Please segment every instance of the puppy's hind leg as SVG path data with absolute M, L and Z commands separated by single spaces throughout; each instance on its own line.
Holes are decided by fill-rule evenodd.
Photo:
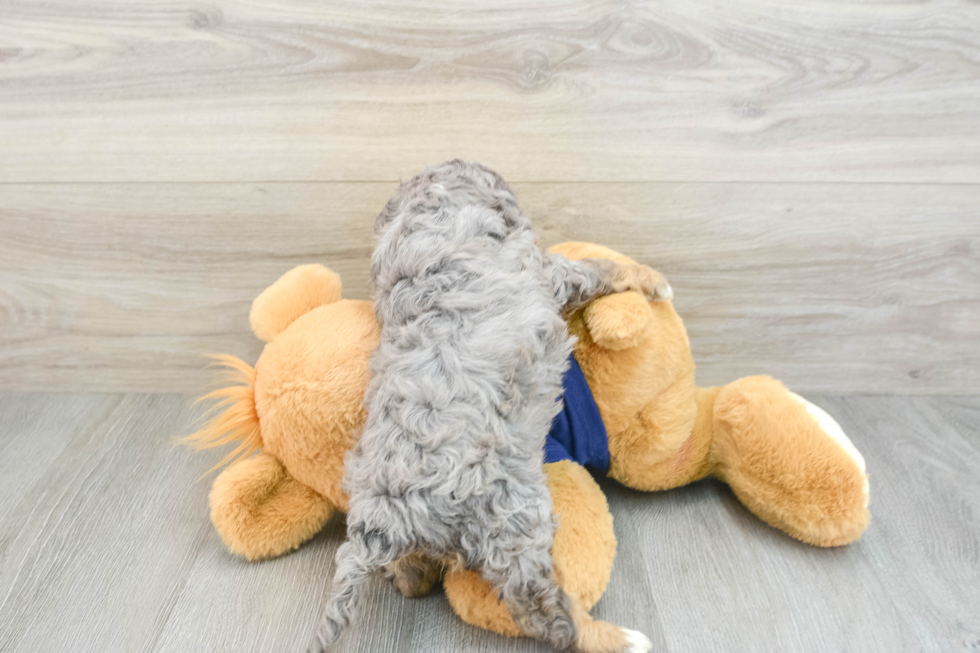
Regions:
M 550 555 L 551 537 L 533 537 L 511 531 L 504 536 L 493 537 L 488 540 L 493 548 L 481 566 L 482 574 L 499 593 L 518 629 L 526 635 L 549 643 L 559 650 L 571 650 L 576 643 L 577 633 L 572 613 L 572 600 L 557 583 Z
M 308 649 L 308 653 L 323 653 L 339 638 L 343 630 L 351 623 L 363 588 L 369 580 L 372 572 L 382 568 L 402 555 L 404 551 L 396 549 L 387 535 L 379 530 L 364 531 L 363 523 L 360 527 L 348 530 L 349 539 L 338 548 L 336 559 L 336 569 L 331 592 L 322 622 L 318 628 L 313 642 Z

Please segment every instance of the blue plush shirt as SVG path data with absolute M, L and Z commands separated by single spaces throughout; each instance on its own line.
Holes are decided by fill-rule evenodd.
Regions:
M 549 463 L 561 460 L 571 460 L 595 472 L 606 475 L 610 464 L 610 457 L 606 430 L 594 398 L 583 374 L 575 358 L 571 355 L 569 368 L 563 378 L 563 409 L 554 419 L 545 443 L 545 462 Z

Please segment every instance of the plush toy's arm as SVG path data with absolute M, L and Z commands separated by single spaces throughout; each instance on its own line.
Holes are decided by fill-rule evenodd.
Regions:
M 320 494 L 292 478 L 279 461 L 269 454 L 260 453 L 234 463 L 221 472 L 215 481 L 210 496 L 212 522 L 227 546 L 232 552 L 252 560 L 274 557 L 295 549 L 319 532 L 334 511 L 334 506 Z
M 593 341 L 604 348 L 618 351 L 636 346 L 638 344 L 654 316 L 654 312 L 646 299 L 641 294 L 634 292 L 625 292 L 597 298 L 583 310 L 583 319 Z M 571 260 L 594 259 L 604 259 L 627 265 L 635 263 L 632 259 L 606 247 L 589 243 L 577 242 L 564 242 L 549 248 L 549 253 L 561 255 Z

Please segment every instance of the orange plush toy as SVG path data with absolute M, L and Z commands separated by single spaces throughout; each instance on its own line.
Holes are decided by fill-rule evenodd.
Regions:
M 728 484 L 747 508 L 769 524 L 808 544 L 839 546 L 857 539 L 868 524 L 868 483 L 863 459 L 831 416 L 767 376 L 746 377 L 722 387 L 698 388 L 694 381 L 694 365 L 685 328 L 669 301 L 650 303 L 634 292 L 600 298 L 569 317 L 569 330 L 578 338 L 575 353 L 606 427 L 610 456 L 609 476 L 624 485 L 643 491 L 666 490 L 712 475 Z M 293 550 L 315 535 L 335 511 L 345 511 L 346 497 L 340 488 L 345 454 L 353 445 L 366 416 L 361 402 L 369 379 L 368 361 L 380 335 L 370 301 L 341 300 L 341 278 L 320 265 L 305 265 L 289 271 L 254 301 L 250 317 L 253 332 L 267 343 L 254 368 L 233 357 L 220 357 L 242 383 L 206 395 L 223 399 L 222 412 L 186 441 L 203 449 L 238 441 L 240 445 L 222 463 L 243 454 L 216 478 L 210 497 L 212 521 L 229 549 L 249 559 L 269 558 Z M 563 587 L 588 609 L 600 599 L 610 577 L 616 544 L 606 499 L 591 475 L 574 461 L 545 464 L 559 521 L 552 553 Z M 449 571 L 443 580 L 451 605 L 464 621 L 507 635 L 520 634 L 503 605 L 474 571 Z M 627 262 L 629 258 L 596 244 L 566 243 L 552 248 L 570 258 L 602 257 Z M 422 582 L 415 593 L 428 591 L 432 582 Z

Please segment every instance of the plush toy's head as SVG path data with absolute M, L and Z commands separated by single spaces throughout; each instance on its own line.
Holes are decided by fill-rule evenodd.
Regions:
M 209 448 L 237 441 L 241 443 L 218 466 L 240 457 L 215 480 L 211 496 L 213 521 L 230 549 L 249 558 L 264 558 L 292 549 L 317 531 L 334 509 L 346 510 L 347 497 L 340 489 L 345 457 L 367 416 L 361 403 L 369 378 L 369 359 L 379 340 L 379 330 L 370 301 L 342 300 L 340 276 L 319 265 L 303 265 L 288 272 L 254 301 L 250 317 L 253 332 L 267 343 L 254 368 L 231 356 L 218 357 L 220 363 L 231 370 L 233 384 L 206 395 L 204 399 L 223 399 L 216 407 L 224 410 L 184 441 L 198 448 Z M 263 453 L 248 457 L 256 449 Z
M 343 475 L 344 458 L 366 417 L 362 402 L 369 377 L 368 364 L 379 338 L 379 330 L 370 301 L 340 300 L 341 284 L 339 276 L 318 264 L 296 267 L 255 299 L 250 316 L 253 332 L 268 343 L 255 366 L 255 408 L 261 427 L 264 451 L 276 457 L 296 480 L 313 489 L 341 508 L 346 508 L 346 497 L 339 489 L 339 480 Z

